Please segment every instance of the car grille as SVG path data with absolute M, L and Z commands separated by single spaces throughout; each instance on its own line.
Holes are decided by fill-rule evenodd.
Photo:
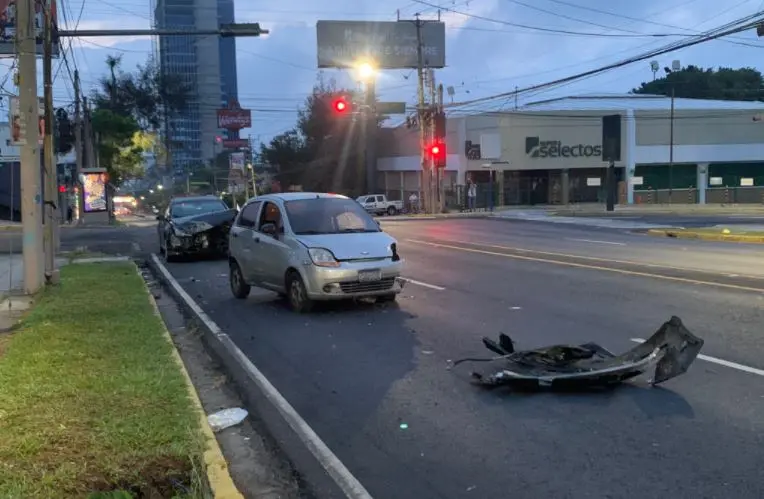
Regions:
M 396 278 L 385 278 L 380 281 L 372 282 L 344 282 L 339 284 L 344 294 L 345 293 L 350 294 L 370 292 L 381 291 L 387 290 L 392 288 Z

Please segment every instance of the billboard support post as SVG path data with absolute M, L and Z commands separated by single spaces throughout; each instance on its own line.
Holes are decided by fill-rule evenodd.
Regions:
M 33 294 L 40 290 L 44 282 L 44 263 L 42 243 L 42 199 L 39 152 L 39 124 L 37 91 L 35 13 L 34 0 L 20 0 L 17 4 L 18 69 L 19 97 L 18 103 L 19 113 L 18 120 L 21 167 L 21 194 L 23 241 L 24 291 L 28 294 Z

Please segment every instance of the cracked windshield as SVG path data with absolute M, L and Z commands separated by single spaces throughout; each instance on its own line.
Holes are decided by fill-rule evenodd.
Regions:
M 763 499 L 764 493 L 764 4 L 763 0 L 401 0 L 397 2 L 280 0 L 0 0 L 0 206 L 0 499 Z

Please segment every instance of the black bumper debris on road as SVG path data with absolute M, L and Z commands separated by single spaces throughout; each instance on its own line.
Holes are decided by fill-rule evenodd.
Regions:
M 689 331 L 678 317 L 674 316 L 666 322 L 646 341 L 620 355 L 616 355 L 596 343 L 589 343 L 576 346 L 570 345 L 557 345 L 531 350 L 515 351 L 513 341 L 505 334 L 500 335 L 498 343 L 483 337 L 484 346 L 500 356 L 486 359 L 462 359 L 454 362 L 452 367 L 464 362 L 486 362 L 493 366 L 482 372 L 473 372 L 472 377 L 479 385 L 489 387 L 505 386 L 525 390 L 546 388 L 572 390 L 610 387 L 653 370 L 651 384 L 656 385 L 685 373 L 698 355 L 704 342 Z

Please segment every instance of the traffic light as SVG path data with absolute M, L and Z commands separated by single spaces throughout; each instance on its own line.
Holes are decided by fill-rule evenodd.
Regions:
M 335 113 L 340 114 L 345 114 L 351 111 L 351 104 L 346 96 L 337 96 L 332 99 L 332 108 Z
M 436 140 L 441 141 L 445 141 L 446 133 L 446 116 L 444 112 L 438 112 L 434 114 L 434 128 L 435 136 Z
M 59 185 L 58 190 L 59 193 L 66 193 L 67 191 L 67 187 L 64 185 Z
M 428 151 L 433 163 L 434 168 L 446 168 L 446 146 L 445 142 L 439 142 L 434 143 L 429 146 Z

